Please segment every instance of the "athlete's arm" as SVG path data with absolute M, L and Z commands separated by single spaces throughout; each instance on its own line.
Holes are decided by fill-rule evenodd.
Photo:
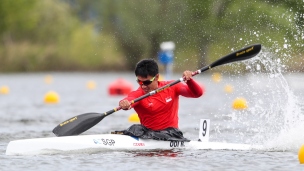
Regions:
M 204 92 L 202 87 L 195 81 L 192 79 L 188 79 L 190 80 L 187 80 L 186 84 L 182 83 L 181 82 L 178 90 L 180 95 L 187 97 L 190 97 L 197 98 L 201 96 L 202 96 L 203 92 Z
M 119 102 L 119 106 L 124 110 L 128 110 L 135 106 L 137 104 L 135 103 L 136 104 L 131 104 L 131 101 L 142 95 L 139 89 L 138 90 L 130 92 L 127 96 L 128 97 L 126 97 L 120 101 Z
M 187 70 L 183 72 L 183 77 L 186 83 L 186 85 L 184 84 L 180 84 L 179 91 L 180 95 L 187 97 L 192 97 L 196 98 L 201 96 L 203 94 L 203 90 L 201 86 L 195 82 L 192 78 L 192 71 L 189 71 Z

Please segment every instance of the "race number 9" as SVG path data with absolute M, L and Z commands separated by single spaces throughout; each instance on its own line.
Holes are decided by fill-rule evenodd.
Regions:
M 210 123 L 210 119 L 201 119 L 200 122 L 199 137 L 200 140 L 203 141 L 209 141 L 209 133 Z
M 202 135 L 205 136 L 207 131 L 207 121 L 205 120 L 203 120 L 202 129 Z

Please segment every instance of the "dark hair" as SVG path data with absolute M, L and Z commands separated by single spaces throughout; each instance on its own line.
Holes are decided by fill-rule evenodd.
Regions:
M 135 71 L 135 75 L 138 76 L 144 77 L 147 78 L 149 74 L 149 76 L 154 76 L 158 74 L 159 73 L 158 64 L 154 61 L 156 60 L 150 59 L 144 59 L 140 61 L 139 61 L 136 66 Z

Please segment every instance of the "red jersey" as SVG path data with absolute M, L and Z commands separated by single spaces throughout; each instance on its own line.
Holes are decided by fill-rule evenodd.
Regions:
M 191 79 L 186 82 L 188 83 L 181 82 L 171 87 L 167 88 L 162 91 L 139 101 L 132 105 L 132 106 L 137 113 L 140 119 L 141 124 L 146 127 L 153 130 L 161 130 L 165 129 L 169 127 L 178 128 L 178 118 L 179 96 L 196 98 L 200 97 L 203 93 L 203 89 L 192 79 Z M 143 90 L 139 87 L 138 89 L 129 93 L 125 99 L 130 101 L 135 99 L 145 94 Z M 161 87 L 173 81 L 158 81 L 158 87 Z

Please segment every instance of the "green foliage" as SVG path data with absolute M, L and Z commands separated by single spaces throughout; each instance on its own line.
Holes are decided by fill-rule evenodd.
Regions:
M 2 2 L 1 0 L 0 13 L 0 31 L 1 37 L 4 36 L 10 32 L 17 38 L 22 38 L 24 33 L 31 30 L 36 27 L 35 26 L 35 22 L 37 22 L 37 16 L 32 10 L 35 8 L 36 2 L 35 0 L 18 0 L 14 1 L 8 0 L 3 0 Z
M 168 0 L 164 1 L 156 0 L 133 0 L 129 1 L 111 0 L 96 1 L 72 0 L 2 0 L 0 8 L 0 71 L 33 71 L 56 70 L 100 70 L 133 69 L 136 62 L 143 58 L 156 58 L 160 43 L 164 41 L 174 41 L 176 45 L 175 56 L 175 70 L 180 70 L 201 67 L 232 51 L 253 43 L 261 43 L 282 58 L 285 63 L 291 65 L 301 57 L 303 53 L 304 22 L 303 9 L 304 1 L 292 0 L 281 1 L 273 0 L 264 1 L 260 0 L 253 1 L 231 0 Z M 295 54 L 293 58 L 284 58 L 288 54 Z
M 130 69 L 133 69 L 136 62 L 142 58 L 156 58 L 160 42 L 170 40 L 176 37 L 176 32 L 179 32 L 183 28 L 181 24 L 183 12 L 186 8 L 183 0 L 158 1 L 152 0 L 146 1 L 136 0 L 131 1 L 103 1 L 100 11 L 103 11 L 100 20 L 105 21 L 104 29 L 113 34 L 121 48 L 126 55 L 126 62 Z
M 0 33 L 2 41 L 0 48 L 0 71 L 33 71 L 56 70 L 102 70 L 119 68 L 123 68 L 120 58 L 122 58 L 122 54 L 114 49 L 117 49 L 112 37 L 105 33 L 97 33 L 91 24 L 82 24 L 76 16 L 72 15 L 69 5 L 58 0 L 45 0 L 47 1 L 33 0 L 29 1 L 23 0 L 18 0 L 14 1 L 4 0 L 1 6 L 0 14 L 3 20 L 0 20 Z

